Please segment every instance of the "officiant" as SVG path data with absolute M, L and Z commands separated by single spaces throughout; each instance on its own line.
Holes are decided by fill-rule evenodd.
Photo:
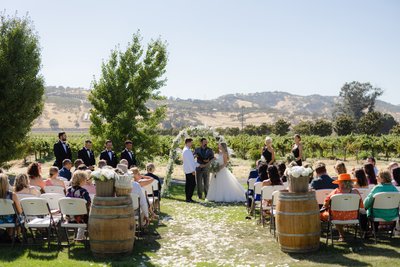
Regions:
M 214 154 L 212 150 L 208 146 L 208 142 L 206 138 L 201 138 L 200 143 L 201 141 L 201 147 L 196 148 L 194 154 L 194 155 L 197 159 L 197 161 L 200 165 L 200 166 L 196 168 L 196 173 L 197 191 L 199 199 L 203 199 L 203 191 L 206 198 L 209 186 L 209 164 L 212 159 L 214 159 Z

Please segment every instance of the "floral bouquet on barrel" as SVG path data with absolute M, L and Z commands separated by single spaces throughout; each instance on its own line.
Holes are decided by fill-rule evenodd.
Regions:
M 101 169 L 94 171 L 90 174 L 95 183 L 96 187 L 96 196 L 105 197 L 113 197 L 114 195 L 114 183 L 118 176 L 113 169 Z
M 216 160 L 212 160 L 209 167 L 210 172 L 214 174 L 214 178 L 216 178 L 216 173 L 220 170 L 220 166 L 218 162 Z
M 289 192 L 302 193 L 307 192 L 309 189 L 309 182 L 310 176 L 313 172 L 312 168 L 308 167 L 298 166 L 294 166 L 292 167 L 287 169 L 286 173 L 288 178 L 288 186 Z

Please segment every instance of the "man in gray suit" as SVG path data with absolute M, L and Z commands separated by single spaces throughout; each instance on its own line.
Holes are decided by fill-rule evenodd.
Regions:
M 214 155 L 213 150 L 207 147 L 208 142 L 206 138 L 201 138 L 201 147 L 195 149 L 194 156 L 197 157 L 197 161 L 200 165 L 200 166 L 196 168 L 197 191 L 199 199 L 203 199 L 203 191 L 204 193 L 204 197 L 208 196 L 207 195 L 208 190 L 209 186 L 209 163 L 213 158 L 214 160 Z

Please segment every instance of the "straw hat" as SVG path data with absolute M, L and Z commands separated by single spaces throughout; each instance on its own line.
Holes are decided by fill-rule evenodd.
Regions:
M 352 179 L 350 175 L 351 174 L 343 173 L 345 174 L 341 174 L 337 177 L 339 178 L 331 183 L 338 184 L 343 181 L 354 181 L 352 182 L 356 181 L 356 179 Z

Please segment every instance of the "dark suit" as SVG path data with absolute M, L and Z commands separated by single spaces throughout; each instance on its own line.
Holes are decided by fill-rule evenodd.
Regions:
M 134 166 L 137 166 L 137 161 L 135 157 L 135 155 L 131 150 L 131 153 L 128 152 L 127 149 L 126 149 L 121 152 L 121 159 L 126 159 L 128 162 L 128 167 L 131 168 Z
M 56 143 L 55 143 L 53 147 L 54 154 L 56 158 L 55 162 L 54 162 L 53 166 L 57 166 L 60 170 L 63 166 L 62 165 L 63 160 L 66 159 L 70 159 L 72 162 L 72 155 L 71 150 L 68 144 L 64 145 L 66 146 L 66 149 L 64 149 L 64 147 L 61 141 L 60 141 Z
M 112 156 L 110 158 L 107 150 L 105 150 L 101 152 L 100 159 L 106 160 L 107 164 L 108 165 L 114 167 L 112 168 L 116 168 L 117 164 L 118 164 L 118 160 L 116 155 L 114 151 L 111 151 Z
M 84 164 L 89 167 L 90 166 L 95 166 L 96 162 L 95 163 L 95 158 L 94 154 L 92 150 L 89 150 L 84 147 L 82 149 L 78 151 L 78 158 L 83 160 Z M 89 155 L 88 153 L 87 151 L 89 151 Z

